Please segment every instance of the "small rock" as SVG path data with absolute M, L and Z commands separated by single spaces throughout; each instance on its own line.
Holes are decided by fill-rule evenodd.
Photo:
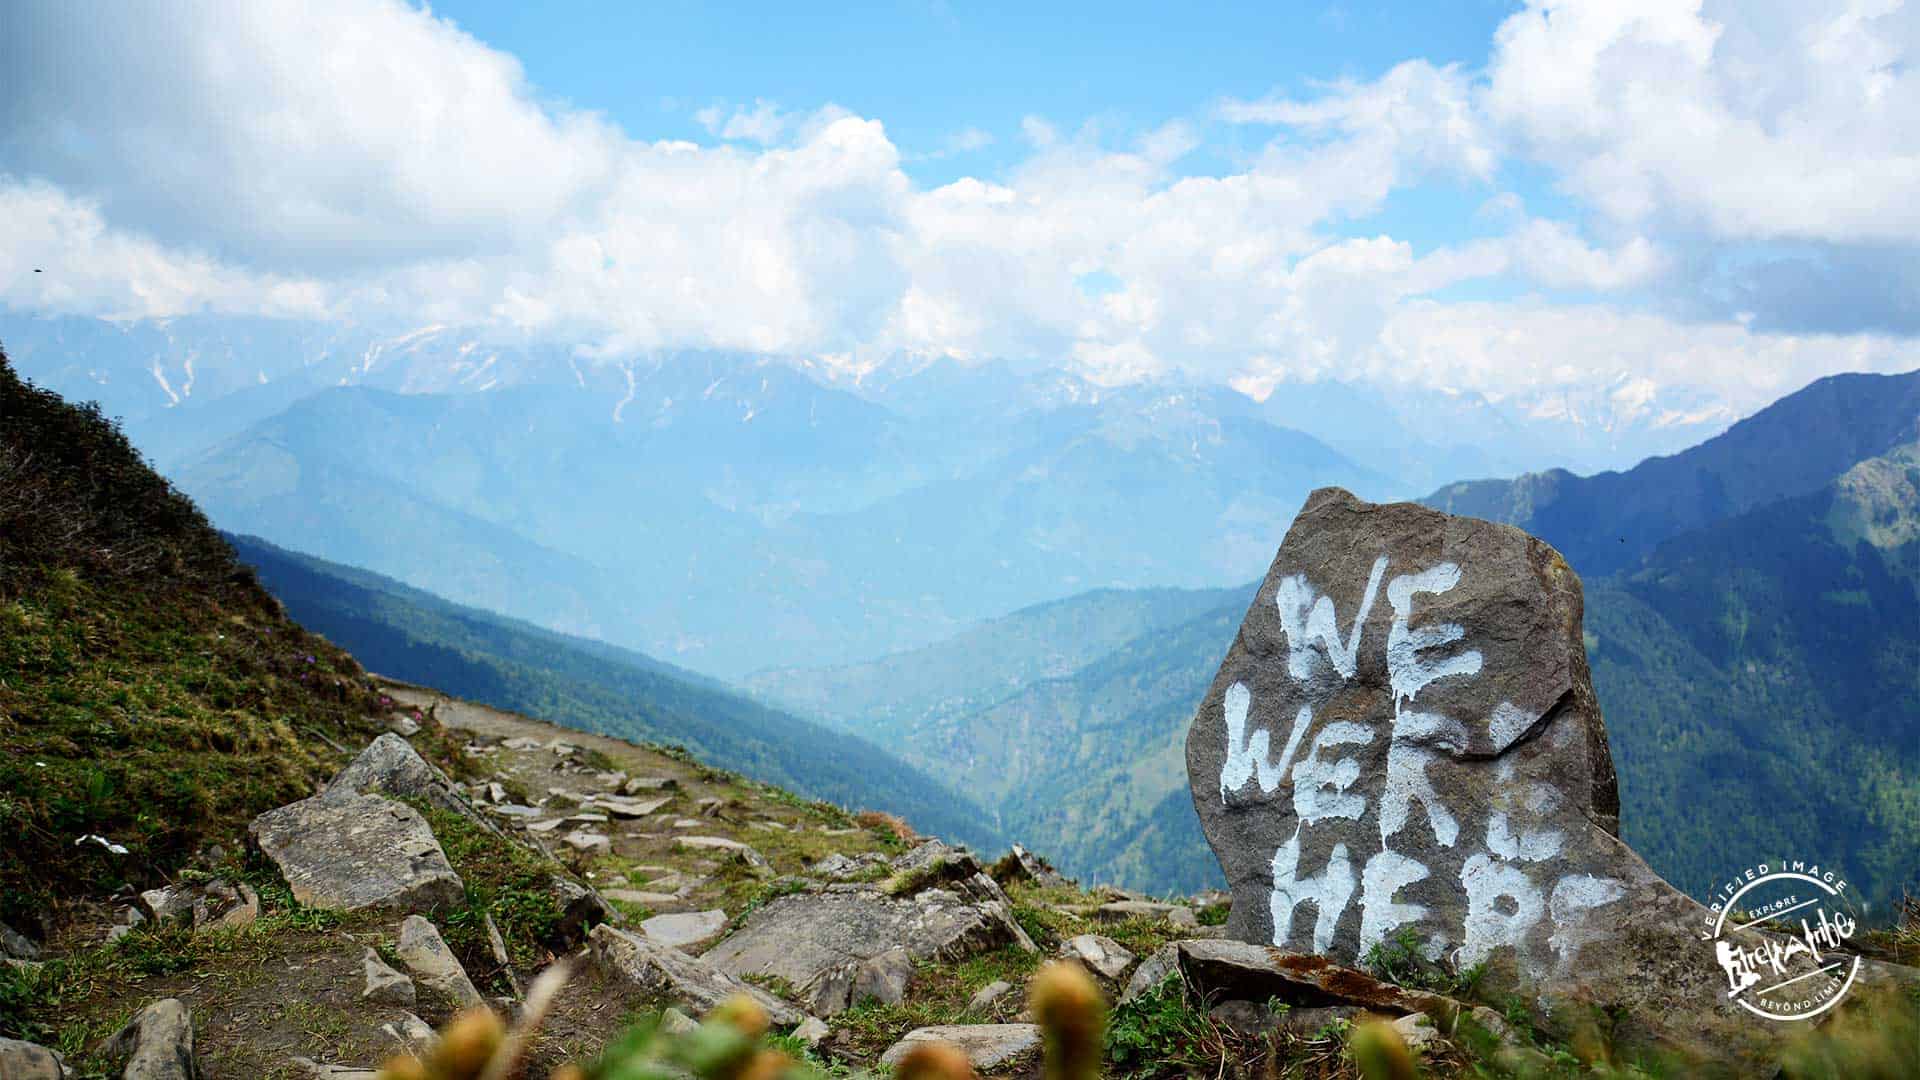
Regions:
M 809 1016 L 790 1033 L 810 1047 L 815 1047 L 830 1034 L 831 1030 L 826 1023 L 818 1018 Z
M 28 1042 L 0 1037 L 0 1076 L 8 1080 L 63 1080 L 68 1075 L 63 1057 L 54 1050 Z
M 0 924 L 0 956 L 32 961 L 40 959 L 41 948 L 30 939 L 12 929 L 4 924 Z
M 390 716 L 385 724 L 389 732 L 404 738 L 409 738 L 419 733 L 421 727 L 419 723 L 410 717 L 402 714 Z
M 438 1036 L 431 1026 L 414 1014 L 407 1012 L 399 1020 L 383 1025 L 381 1030 L 398 1044 L 401 1050 L 416 1057 L 424 1058 L 438 1045 Z
M 874 867 L 884 865 L 888 860 L 876 853 L 869 852 L 852 857 L 839 853 L 831 853 L 808 867 L 807 872 L 812 876 L 842 880 L 868 872 Z
M 644 792 L 675 790 L 679 787 L 677 780 L 670 777 L 634 777 L 627 780 L 621 788 L 622 793 L 628 796 L 637 796 Z
M 448 948 L 436 927 L 422 916 L 410 915 L 402 922 L 396 952 L 399 959 L 420 985 L 458 1010 L 485 1004 L 485 999 L 474 986 L 464 969 Z
M 593 805 L 598 808 L 604 809 L 614 817 L 624 819 L 636 819 L 646 817 L 658 811 L 672 800 L 671 796 L 648 799 L 627 799 L 603 795 L 595 798 Z
M 681 898 L 678 894 L 619 888 L 602 889 L 602 895 L 607 899 L 625 903 L 652 906 L 677 902 Z
M 124 1056 L 128 1062 L 122 1075 L 125 1080 L 199 1080 L 201 1074 L 194 1051 L 194 1035 L 189 1010 L 178 998 L 165 998 L 145 1006 L 110 1040 L 108 1053 L 115 1058 Z
M 984 1013 L 1015 988 L 1011 983 L 1003 980 L 996 980 L 983 987 L 972 996 L 967 1006 L 967 1012 L 977 1014 Z
M 756 850 L 743 842 L 726 838 L 707 836 L 684 836 L 677 838 L 676 843 L 684 847 L 725 851 L 742 861 L 759 876 L 772 876 L 771 864 Z
M 341 1065 L 320 1063 L 305 1057 L 295 1056 L 289 1059 L 291 1064 L 302 1071 L 305 1080 L 378 1080 L 379 1071 Z
M 260 904 L 258 894 L 247 884 L 232 885 L 223 880 L 215 879 L 207 882 L 175 885 L 140 893 L 140 902 L 156 922 L 176 920 L 187 922 L 193 929 L 238 927 L 250 924 L 258 917 Z
M 497 781 L 487 783 L 484 790 L 488 801 L 495 804 L 507 804 L 510 795 L 504 785 Z
M 881 1056 L 880 1064 L 888 1068 L 895 1066 L 919 1043 L 934 1041 L 949 1043 L 962 1052 L 976 1070 L 991 1070 L 1038 1052 L 1042 1038 L 1040 1028 L 1032 1024 L 993 1024 L 989 1025 L 950 1025 L 921 1028 L 911 1031 Z
M 712 817 L 718 816 L 725 805 L 725 800 L 719 797 L 707 797 L 699 800 L 695 804 L 698 812 L 703 816 Z
M 611 841 L 608 836 L 583 829 L 576 829 L 562 837 L 562 842 L 575 850 L 589 854 L 608 854 L 611 850 Z
M 1061 949 L 1061 956 L 1079 961 L 1098 975 L 1110 981 L 1117 981 L 1133 964 L 1136 956 L 1112 939 L 1100 935 L 1084 934 L 1068 940 Z
M 706 823 L 698 819 L 684 818 L 674 820 L 670 826 L 675 829 L 691 829 L 704 827 Z
M 640 922 L 640 931 L 649 940 L 657 944 L 692 951 L 717 939 L 726 929 L 728 918 L 724 910 L 715 909 L 705 911 L 657 915 Z
M 410 1008 L 416 1003 L 416 989 L 411 979 L 387 965 L 373 948 L 367 948 L 363 957 L 364 987 L 359 997 L 366 1002 Z
M 1158 986 L 1168 978 L 1177 975 L 1179 971 L 1179 956 L 1177 944 L 1169 943 L 1156 950 L 1135 971 L 1120 999 L 1121 1004 L 1127 1003 Z
M 1198 926 L 1197 918 L 1189 907 L 1175 904 L 1137 900 L 1122 900 L 1100 905 L 1094 912 L 1095 919 L 1105 922 L 1118 922 L 1136 918 L 1142 918 L 1166 921 L 1176 926 Z
M 1071 886 L 1073 882 L 1057 872 L 1046 860 L 1032 853 L 1020 844 L 1014 844 L 1011 848 L 1010 857 L 997 862 L 995 872 L 1003 878 L 1003 884 L 1015 880 L 1029 880 L 1043 887 L 1058 887 Z
M 856 1004 L 869 999 L 884 1005 L 899 1005 L 905 1002 L 914 967 L 913 956 L 906 947 L 895 947 L 861 962 L 853 975 L 850 1000 Z
M 375 738 L 359 756 L 331 780 L 323 797 L 377 794 L 397 798 L 415 798 L 493 829 L 443 772 L 423 759 L 404 738 L 391 732 Z
M 503 748 L 514 751 L 525 752 L 541 749 L 544 745 L 540 740 L 529 737 L 515 737 L 507 739 L 501 744 Z
M 1432 1046 L 1440 1037 L 1430 1017 L 1424 1011 L 1400 1017 L 1392 1022 L 1392 1026 L 1405 1043 L 1408 1048 L 1417 1054 L 1429 1053 Z
M 493 813 L 504 817 L 527 819 L 540 817 L 547 812 L 543 809 L 514 803 L 505 803 L 487 808 Z M 558 825 L 562 819 L 553 819 L 552 825 Z M 528 826 L 532 828 L 537 826 Z
M 685 1035 L 697 1030 L 699 1023 L 677 1008 L 668 1008 L 662 1012 L 659 1030 L 668 1035 Z

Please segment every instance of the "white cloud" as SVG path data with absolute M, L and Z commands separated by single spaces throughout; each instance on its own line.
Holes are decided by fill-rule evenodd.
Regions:
M 0 299 L 13 307 L 138 317 L 206 310 L 498 327 L 613 358 L 686 345 L 825 355 L 858 369 L 898 351 L 1053 358 L 1109 382 L 1175 369 L 1258 388 L 1284 376 L 1368 374 L 1493 393 L 1604 381 L 1616 410 L 1659 408 L 1657 386 L 1713 386 L 1745 404 L 1830 369 L 1900 364 L 1906 338 L 1759 332 L 1736 322 L 1688 322 L 1632 310 L 1632 292 L 1673 282 L 1693 233 L 1914 245 L 1916 205 L 1895 204 L 1915 148 L 1910 13 L 1844 18 L 1781 8 L 1797 55 L 1767 69 L 1766 18 L 1718 27 L 1684 4 L 1531 7 L 1506 21 L 1485 73 L 1409 60 L 1373 80 L 1216 107 L 1213 116 L 1271 137 L 1220 175 L 1182 175 L 1206 128 L 1179 120 L 1122 141 L 1026 118 L 1026 157 L 1002 176 L 915 188 L 881 122 L 836 108 L 791 112 L 765 100 L 695 114 L 721 145 L 640 141 L 594 115 L 540 101 L 515 61 L 427 13 L 390 0 L 348 0 L 321 8 L 280 3 L 127 7 L 104 29 L 71 8 L 25 4 L 3 9 L 0 112 L 0 176 Z M 1367 227 L 1395 192 L 1434 179 L 1479 190 L 1487 202 L 1452 242 L 1424 248 Z M 1492 185 L 1515 154 L 1546 162 L 1600 219 L 1543 218 Z M 1445 302 L 1445 289 L 1480 282 L 1622 298 L 1603 307 L 1542 298 L 1503 304 Z M 952 153 L 988 145 L 986 133 L 965 129 L 946 142 Z
M 1893 0 L 1797 0 L 1781 4 L 1533 0 L 1498 30 L 1485 93 L 1486 113 L 1524 143 L 1525 151 L 1557 169 L 1566 188 L 1616 220 L 1635 223 L 1670 221 L 1700 227 L 1723 239 L 1816 239 L 1839 243 L 1920 242 L 1920 7 Z

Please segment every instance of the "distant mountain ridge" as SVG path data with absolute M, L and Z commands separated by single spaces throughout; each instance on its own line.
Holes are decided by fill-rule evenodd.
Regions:
M 1782 498 L 1811 493 L 1829 485 L 1855 464 L 1920 437 L 1920 370 L 1899 375 L 1848 374 L 1822 379 L 1760 411 L 1700 445 L 1669 456 L 1652 458 L 1629 470 L 1579 477 L 1558 469 L 1514 478 L 1449 484 L 1420 501 L 1437 509 L 1512 524 L 1550 541 L 1583 574 L 1606 574 L 1635 564 L 1664 539 Z
M 1618 530 L 1594 542 L 1569 522 L 1604 519 L 1608 499 L 1638 515 L 1645 552 L 1608 574 L 1583 567 L 1589 654 L 1621 781 L 1625 837 L 1670 881 L 1703 896 L 1726 867 L 1791 848 L 1846 865 L 1874 905 L 1920 885 L 1920 444 L 1912 433 L 1915 376 L 1844 376 L 1815 383 L 1702 446 L 1609 478 L 1559 478 L 1560 516 L 1539 513 L 1519 523 L 1589 564 L 1618 561 Z M 1045 625 L 1015 615 L 928 649 L 954 671 L 982 671 L 972 691 L 949 680 L 940 689 L 947 700 L 997 699 L 973 711 L 899 708 L 921 700 L 902 656 L 833 673 L 834 686 L 858 682 L 847 671 L 888 674 L 893 697 L 849 695 L 834 714 L 856 730 L 869 730 L 912 762 L 942 762 L 999 808 L 1007 832 L 1051 851 L 1071 871 L 1140 888 L 1186 891 L 1217 882 L 1217 866 L 1191 855 L 1200 842 L 1179 747 L 1192 713 L 1252 600 L 1251 585 L 1182 624 L 1158 625 L 1067 675 L 1036 675 L 1014 690 L 968 658 L 1002 652 L 1043 625 L 1073 627 L 1076 604 L 1091 612 L 1123 605 L 1124 597 L 1089 595 L 1052 604 Z M 1525 510 L 1526 482 L 1469 484 L 1474 506 L 1453 486 L 1452 512 Z M 780 673 L 755 685 L 775 697 L 809 686 L 816 702 L 828 696 L 804 673 Z M 1705 507 L 1691 500 L 1703 489 L 1726 493 Z M 1762 483 L 1774 474 L 1785 493 L 1769 499 Z M 855 702 L 872 711 L 865 718 L 844 715 Z M 1762 465 L 1740 469 L 1745 453 Z

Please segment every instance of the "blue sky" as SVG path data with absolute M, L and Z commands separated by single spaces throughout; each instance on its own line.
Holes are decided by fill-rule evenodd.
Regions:
M 1708 409 L 1735 416 L 1830 371 L 1920 367 L 1920 6 L 1889 0 L 1530 0 L 1526 3 L 1027 7 L 447 3 L 429 10 L 403 0 L 127 2 L 108 21 L 54 0 L 0 4 L 0 305 L 12 312 L 145 320 L 192 312 L 356 323 L 405 331 L 431 323 L 565 346 L 592 363 L 689 348 L 790 355 L 856 372 L 916 356 L 1038 359 L 1110 384 L 1180 374 L 1263 395 L 1284 382 L 1331 378 L 1409 382 L 1657 423 Z
M 1203 113 L 1221 97 L 1257 98 L 1276 90 L 1303 96 L 1317 83 L 1372 79 L 1406 58 L 1422 56 L 1438 64 L 1484 62 L 1494 28 L 1516 5 L 1469 0 L 1456 4 L 1029 4 L 857 3 L 826 12 L 775 4 L 568 4 L 561 13 L 543 5 L 462 0 L 433 8 L 482 40 L 515 54 L 544 93 L 604 112 L 636 136 L 708 139 L 694 115 L 700 108 L 766 101 L 801 111 L 831 104 L 883 120 L 911 176 L 932 185 L 971 175 L 999 176 L 1022 159 L 1022 120 L 1038 115 L 1069 131 L 1094 122 L 1124 134 Z M 1184 166 L 1191 173 L 1226 165 L 1233 154 L 1257 150 L 1258 140 L 1234 140 L 1224 124 L 1221 139 Z M 967 131 L 985 132 L 994 142 L 976 151 L 951 153 L 951 140 Z

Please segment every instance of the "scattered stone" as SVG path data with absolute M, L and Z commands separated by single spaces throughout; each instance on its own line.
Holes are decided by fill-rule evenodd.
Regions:
M 1140 900 L 1122 900 L 1103 904 L 1094 909 L 1093 917 L 1104 922 L 1118 922 L 1138 918 L 1165 921 L 1178 928 L 1189 929 L 1199 926 L 1197 918 L 1191 909 L 1184 905 Z
M 705 827 L 706 822 L 697 819 L 683 818 L 675 819 L 670 826 L 675 829 L 692 829 Z
M 976 1070 L 989 1070 L 1001 1067 L 1038 1053 L 1042 1039 L 1040 1027 L 1032 1024 L 989 1024 L 985 1025 L 947 1025 L 922 1028 L 911 1031 L 881 1056 L 880 1064 L 887 1069 L 897 1065 L 917 1044 L 927 1042 L 945 1042 L 960 1050 Z
M 644 818 L 658 811 L 673 800 L 671 795 L 652 799 L 625 799 L 613 796 L 602 795 L 595 797 L 592 805 L 606 811 L 616 818 L 631 819 Z
M 971 997 L 967 1006 L 967 1013 L 978 1014 L 987 1012 L 991 1007 L 1014 989 L 1013 984 L 1004 980 L 996 980 L 983 987 Z
M 589 936 L 593 961 L 606 975 L 624 982 L 643 994 L 668 995 L 704 1014 L 732 994 L 746 994 L 763 1007 L 774 1025 L 789 1026 L 803 1022 L 805 1015 L 787 1003 L 734 977 L 702 958 L 697 958 L 607 925 L 596 926 Z
M 698 813 L 707 817 L 718 817 L 725 804 L 726 800 L 719 797 L 706 797 L 697 801 L 695 805 Z
M 1630 1056 L 1709 1057 L 1739 1071 L 1775 1059 L 1792 1026 L 1757 1022 L 1727 990 L 1727 977 L 1698 933 L 1710 913 L 1657 876 L 1620 838 L 1617 780 L 1584 646 L 1580 579 L 1551 546 L 1510 526 L 1449 515 L 1409 503 L 1374 505 L 1330 487 L 1314 492 L 1296 517 L 1189 730 L 1186 748 L 1192 798 L 1205 832 L 1234 889 L 1228 934 L 1354 966 L 1381 937 L 1411 929 L 1428 955 L 1484 967 L 1483 992 L 1520 995 L 1550 1025 L 1600 1007 L 1634 1016 L 1615 1049 Z M 1821 962 L 1802 952 L 1780 976 L 1811 974 Z M 1741 947 L 1766 948 L 1761 931 L 1733 931 Z
M 247 884 L 233 885 L 223 880 L 215 879 L 207 882 L 173 885 L 140 893 L 140 902 L 148 916 L 157 922 L 180 921 L 188 923 L 193 929 L 241 927 L 251 923 L 259 916 L 260 902 L 257 893 Z
M 718 938 L 726 929 L 728 918 L 724 910 L 715 909 L 705 911 L 657 915 L 640 922 L 640 931 L 649 940 L 656 944 L 687 950 L 696 950 Z
M 117 1059 L 123 1057 L 128 1061 L 122 1075 L 125 1080 L 200 1080 L 201 1074 L 194 1051 L 194 1034 L 188 1009 L 178 998 L 165 998 L 145 1006 L 108 1043 L 108 1055 Z
M 604 834 L 593 832 L 583 829 L 575 829 L 562 837 L 562 842 L 575 850 L 589 854 L 602 855 L 611 852 L 611 839 Z
M 529 823 L 525 826 L 529 832 L 543 833 L 556 830 L 565 823 L 565 818 L 553 818 Z
M 320 1063 L 302 1056 L 294 1056 L 289 1059 L 291 1064 L 302 1071 L 305 1080 L 378 1080 L 380 1073 L 376 1070 L 370 1070 L 341 1065 Z
M 383 1025 L 381 1030 L 398 1044 L 402 1051 L 424 1059 L 438 1045 L 438 1036 L 431 1026 L 411 1012 L 402 1013 L 401 1019 Z
M 309 906 L 348 911 L 377 908 L 416 912 L 459 904 L 464 900 L 464 887 L 424 819 L 410 807 L 379 796 L 327 794 L 274 809 L 255 818 L 248 831 L 252 842 L 277 866 L 296 899 Z
M 396 798 L 415 798 L 493 829 L 444 773 L 423 759 L 404 738 L 391 732 L 376 738 L 330 782 L 323 797 L 378 794 Z
M 419 733 L 421 725 L 411 717 L 403 714 L 397 714 L 387 718 L 386 725 L 389 732 L 404 738 L 409 738 Z
M 676 779 L 669 777 L 634 777 L 627 780 L 621 787 L 622 794 L 629 796 L 636 796 L 642 793 L 667 790 L 677 790 L 679 785 Z
M 491 812 L 504 817 L 525 819 L 538 817 L 547 812 L 540 808 L 510 803 L 499 804 L 488 808 Z M 555 818 L 551 824 L 556 826 L 562 819 Z M 528 828 L 538 828 L 534 824 Z
M 592 812 L 580 812 L 568 816 L 564 819 L 567 823 L 579 825 L 607 824 L 609 820 L 608 814 Z
M 0 924 L 0 956 L 29 961 L 41 959 L 41 949 L 35 942 L 4 924 Z
M 659 1030 L 665 1034 L 672 1036 L 686 1035 L 698 1029 L 699 1023 L 677 1008 L 668 1008 L 662 1012 Z M 813 1022 L 819 1022 L 809 1018 Z
M 841 880 L 869 873 L 874 867 L 887 865 L 888 859 L 878 853 L 868 852 L 852 857 L 839 853 L 829 854 L 808 868 L 808 873 L 813 876 Z
M 510 795 L 504 785 L 497 781 L 487 782 L 485 789 L 485 793 L 489 802 L 496 804 L 507 804 Z
M 437 928 L 428 920 L 417 915 L 410 915 L 402 922 L 395 952 L 400 961 L 428 994 L 435 995 L 456 1010 L 485 1004 L 485 999 L 474 986 L 461 964 L 446 945 Z
M 523 736 L 510 738 L 503 741 L 501 746 L 506 749 L 519 752 L 527 752 L 541 749 L 544 745 L 540 740 Z
M 1009 856 L 995 864 L 995 873 L 1004 884 L 1017 880 L 1027 880 L 1043 887 L 1068 887 L 1074 883 L 1059 873 L 1046 860 L 1032 853 L 1022 845 L 1013 844 Z
M 1063 944 L 1060 952 L 1063 957 L 1079 961 L 1094 973 L 1110 981 L 1118 981 L 1134 963 L 1135 955 L 1111 938 L 1093 934 L 1083 934 L 1070 939 Z
M 1011 906 L 985 892 L 999 888 L 978 874 L 966 894 L 944 888 L 926 889 L 910 897 L 893 897 L 871 886 L 839 885 L 820 891 L 780 896 L 753 913 L 731 935 L 704 954 L 707 961 L 737 977 L 773 974 L 795 987 L 801 1001 L 818 1015 L 834 1015 L 855 1003 L 858 987 L 884 986 L 884 968 L 863 971 L 867 962 L 892 950 L 903 949 L 911 962 L 933 958 L 952 961 L 1011 944 L 1032 952 L 1034 946 L 1011 916 Z
M 678 894 L 619 888 L 609 888 L 601 891 L 602 896 L 610 900 L 626 903 L 651 906 L 673 903 L 681 899 Z
M 582 941 L 590 928 L 615 917 L 615 912 L 597 891 L 571 878 L 556 874 L 548 879 L 547 891 L 560 915 L 555 931 L 561 942 L 571 945 Z
M 57 1051 L 28 1042 L 7 1038 L 0 1038 L 0 1076 L 10 1080 L 63 1080 L 68 1074 L 63 1057 Z
M 773 872 L 771 866 L 759 852 L 743 842 L 727 838 L 707 836 L 683 836 L 676 839 L 677 844 L 684 847 L 706 850 L 718 850 L 727 852 L 742 862 L 759 876 L 771 876 Z
M 1394 1020 L 1391 1024 L 1408 1048 L 1417 1054 L 1427 1054 L 1440 1037 L 1430 1017 L 1423 1013 L 1412 1013 Z
M 410 1008 L 416 1004 L 416 989 L 412 979 L 387 965 L 373 948 L 367 948 L 363 957 L 364 987 L 359 998 L 370 1003 Z
M 805 1020 L 790 1033 L 810 1047 L 817 1047 L 831 1032 L 831 1028 L 823 1021 L 818 1018 L 810 1016 Z

